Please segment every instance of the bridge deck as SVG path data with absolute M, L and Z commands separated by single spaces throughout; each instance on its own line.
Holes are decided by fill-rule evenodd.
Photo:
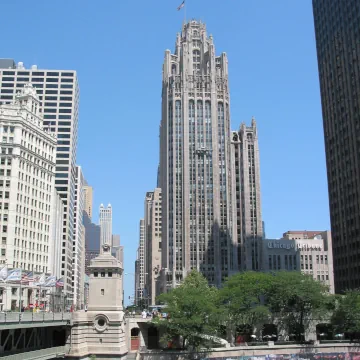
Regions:
M 1 357 L 2 360 L 44 360 L 58 358 L 64 358 L 66 354 L 67 354 L 69 350 L 67 346 L 61 346 L 59 347 L 55 347 L 39 350 L 26 352 L 12 355 L 2 356 Z
M 22 328 L 38 326 L 58 326 L 65 325 L 69 323 L 71 318 L 71 313 L 22 313 L 12 312 L 10 313 L 0 313 L 0 329 L 2 330 L 7 329 Z

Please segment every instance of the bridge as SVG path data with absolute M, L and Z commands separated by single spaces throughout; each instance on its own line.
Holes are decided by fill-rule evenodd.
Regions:
M 9 313 L 0 313 L 0 356 L 4 359 L 14 359 L 18 360 L 25 359 L 51 359 L 59 357 L 64 357 L 68 350 L 66 342 L 70 332 L 71 317 L 72 313 L 20 313 L 13 312 Z
M 0 358 L 5 359 L 14 360 L 31 359 L 35 360 L 39 359 L 44 360 L 58 358 L 64 358 L 69 352 L 71 341 L 72 313 L 45 313 L 47 312 L 36 313 L 24 312 L 26 313 L 10 312 L 8 313 L 0 313 Z M 126 321 L 126 340 L 129 352 L 135 352 L 143 348 L 154 349 L 158 348 L 159 338 L 158 330 L 150 324 L 151 318 L 144 319 L 140 316 L 136 315 L 135 317 L 129 315 Z
M 130 353 L 135 352 L 143 348 L 152 349 L 158 349 L 159 347 L 160 334 L 159 331 L 151 322 L 152 319 L 148 317 L 144 319 L 140 316 L 136 315 L 135 317 L 129 315 L 127 319 L 127 334 L 126 338 L 127 342 L 127 346 Z

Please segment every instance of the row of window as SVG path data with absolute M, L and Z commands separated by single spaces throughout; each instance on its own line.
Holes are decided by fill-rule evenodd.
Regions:
M 70 77 L 74 77 L 74 72 L 61 72 L 47 71 L 46 73 L 43 71 L 19 71 L 9 70 L 5 70 L 2 72 L 3 76 L 6 76 L 13 75 L 17 74 L 17 76 L 28 76 L 32 75 L 33 77 L 36 76 L 59 76 Z M 1 75 L 1 71 L 0 73 Z
M 45 86 L 46 89 L 73 89 L 73 84 L 60 84 L 60 88 L 58 83 L 46 83 Z M 3 82 L 0 86 L 4 88 L 15 88 L 15 84 L 13 83 L 5 83 Z M 38 83 L 32 85 L 36 88 L 44 88 L 43 83 Z M 17 83 L 16 86 L 16 88 L 23 88 L 25 84 L 23 83 Z
M 56 83 L 60 81 L 62 83 L 72 83 L 74 82 L 72 78 L 46 78 L 45 82 L 44 79 L 45 78 L 33 77 L 32 76 L 31 82 L 44 82 L 48 83 L 52 82 Z M 15 82 L 13 81 L 22 82 L 30 82 L 30 78 L 28 77 L 19 77 L 18 75 L 15 81 L 15 77 L 11 76 L 3 76 L 2 79 L 3 82 Z

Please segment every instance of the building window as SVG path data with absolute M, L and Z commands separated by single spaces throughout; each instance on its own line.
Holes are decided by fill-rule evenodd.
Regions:
M 94 277 L 98 277 L 98 272 L 94 272 Z
M 101 289 L 101 295 L 104 296 L 104 289 Z

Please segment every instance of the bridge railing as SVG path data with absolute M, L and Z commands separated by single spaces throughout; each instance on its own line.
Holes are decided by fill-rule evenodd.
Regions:
M 66 313 L 62 312 L 58 313 L 48 313 L 44 312 L 38 313 L 29 313 L 11 312 L 6 313 L 0 313 L 0 323 L 16 323 L 39 322 L 63 321 L 67 321 L 71 319 L 71 313 Z

